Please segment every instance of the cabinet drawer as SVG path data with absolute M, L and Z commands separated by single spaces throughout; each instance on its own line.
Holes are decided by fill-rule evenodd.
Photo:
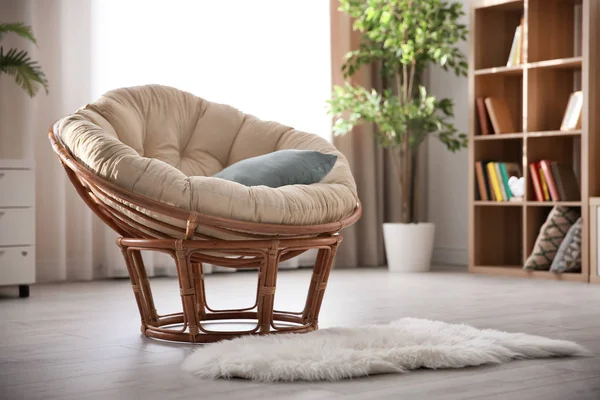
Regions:
M 24 247 L 0 247 L 0 285 L 4 285 L 27 284 L 35 282 L 35 251 L 34 247 L 22 246 Z
M 4 209 L 0 208 L 0 246 L 13 245 L 31 245 L 35 243 L 35 211 L 33 208 L 21 209 L 12 209 L 8 208 Z
M 34 170 L 16 170 L 0 169 L 0 207 L 30 207 L 34 205 Z

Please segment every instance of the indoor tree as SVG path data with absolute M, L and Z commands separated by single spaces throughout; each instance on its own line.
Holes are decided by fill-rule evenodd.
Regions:
M 401 186 L 402 223 L 417 223 L 414 211 L 416 164 L 416 154 L 427 135 L 434 134 L 453 152 L 467 146 L 467 136 L 457 130 L 453 124 L 453 102 L 449 99 L 439 99 L 429 94 L 421 82 L 422 73 L 429 66 L 436 65 L 459 76 L 465 76 L 468 68 L 465 56 L 458 47 L 460 41 L 466 40 L 467 27 L 458 21 L 464 14 L 461 3 L 455 1 L 435 0 L 340 0 L 340 10 L 353 17 L 353 29 L 362 33 L 359 48 L 347 53 L 342 69 L 345 78 L 352 77 L 362 66 L 371 65 L 379 69 L 383 83 L 383 90 L 368 89 L 347 83 L 343 86 L 334 87 L 332 98 L 328 103 L 328 112 L 335 117 L 334 135 L 344 135 L 361 123 L 373 123 L 375 127 L 375 136 L 380 145 L 390 150 L 396 175 Z
M 39 64 L 35 61 L 31 60 L 27 51 L 14 48 L 10 48 L 5 52 L 4 48 L 0 45 L 0 75 L 5 74 L 13 76 L 16 83 L 24 89 L 30 97 L 34 97 L 42 87 L 48 94 L 48 83 L 44 73 Z M 6 33 L 13 33 L 37 45 L 37 43 L 32 31 L 31 27 L 20 22 L 16 23 L 4 23 L 0 22 L 0 41 Z

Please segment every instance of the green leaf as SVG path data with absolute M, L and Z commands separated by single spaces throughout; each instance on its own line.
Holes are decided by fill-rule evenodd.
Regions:
M 32 61 L 25 50 L 18 50 L 11 47 L 5 55 L 3 49 L 0 45 L 0 73 L 5 73 L 14 77 L 16 83 L 26 91 L 30 97 L 35 97 L 40 88 L 44 88 L 45 92 L 48 93 L 48 84 L 45 75 L 36 61 Z
M 36 40 L 33 34 L 31 27 L 26 25 L 21 22 L 16 23 L 0 23 L 0 41 L 5 33 L 14 33 L 23 38 L 35 44 L 37 44 Z
M 380 18 L 380 23 L 383 25 L 388 25 L 391 19 L 391 13 L 387 11 L 383 11 Z

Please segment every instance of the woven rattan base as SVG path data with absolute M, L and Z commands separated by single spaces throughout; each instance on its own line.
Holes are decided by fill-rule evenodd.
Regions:
M 278 333 L 303 333 L 316 330 L 318 326 L 318 316 L 334 256 L 341 239 L 339 233 L 320 237 L 294 239 L 225 241 L 160 239 L 132 239 L 120 238 L 116 241 L 124 255 L 141 318 L 143 334 L 149 337 L 171 341 L 205 343 L 247 335 L 260 335 Z M 206 257 L 213 262 L 220 249 L 226 255 L 222 261 L 228 261 L 228 267 L 235 268 L 235 260 L 245 266 L 251 258 L 258 269 L 258 283 L 254 305 L 246 308 L 222 310 L 213 309 L 207 304 L 202 263 Z M 273 310 L 279 260 L 286 254 L 295 254 L 314 248 L 319 250 L 308 290 L 304 309 L 299 312 Z M 149 280 L 140 254 L 142 250 L 159 251 L 170 254 L 176 262 L 183 312 L 159 316 L 156 310 Z M 256 321 L 248 330 L 222 331 L 211 329 L 215 322 L 241 321 Z

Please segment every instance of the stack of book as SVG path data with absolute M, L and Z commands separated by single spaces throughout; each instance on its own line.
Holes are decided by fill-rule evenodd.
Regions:
M 536 201 L 580 201 L 580 193 L 576 177 L 574 171 L 570 166 L 547 160 L 540 160 L 542 161 L 530 163 L 529 168 L 532 184 L 534 190 Z
M 478 161 L 475 164 L 478 199 L 484 201 L 522 201 L 523 197 L 522 190 L 515 189 L 515 185 L 511 185 L 509 182 L 514 179 L 522 178 L 521 169 L 517 163 L 511 163 L 487 161 Z

